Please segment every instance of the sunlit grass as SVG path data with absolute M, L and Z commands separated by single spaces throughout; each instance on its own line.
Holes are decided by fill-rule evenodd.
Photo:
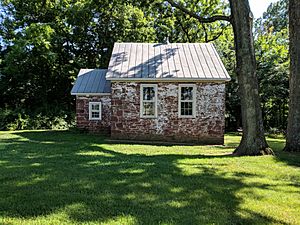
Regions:
M 282 152 L 284 145 L 284 139 L 269 138 L 268 142 L 275 151 L 277 156 L 245 157 L 234 157 L 230 155 L 242 137 L 235 134 L 226 135 L 225 146 L 166 146 L 118 144 L 107 143 L 102 137 L 65 131 L 19 131 L 17 132 L 0 132 L 0 224 L 132 224 L 300 224 L 300 155 Z

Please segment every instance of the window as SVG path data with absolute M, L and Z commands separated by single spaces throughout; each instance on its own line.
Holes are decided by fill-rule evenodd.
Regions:
M 101 102 L 89 102 L 89 120 L 101 120 Z
M 187 118 L 191 118 L 195 117 L 196 107 L 196 86 L 193 84 L 179 84 L 179 106 L 178 104 L 179 110 L 179 117 Z
M 140 99 L 141 99 L 140 104 L 140 113 L 141 117 L 146 118 L 153 118 L 157 117 L 157 85 L 155 84 L 141 84 Z

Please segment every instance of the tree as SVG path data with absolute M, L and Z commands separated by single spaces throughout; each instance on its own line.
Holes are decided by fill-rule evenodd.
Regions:
M 240 96 L 241 100 L 242 117 L 243 133 L 241 142 L 234 152 L 235 155 L 258 155 L 273 154 L 273 151 L 269 148 L 264 135 L 264 130 L 258 88 L 258 82 L 256 74 L 256 64 L 254 48 L 254 41 L 252 32 L 253 22 L 253 17 L 250 9 L 248 0 L 230 0 L 231 16 L 221 15 L 216 15 L 209 17 L 203 17 L 198 13 L 194 12 L 186 7 L 182 4 L 171 0 L 167 0 L 172 6 L 195 18 L 201 23 L 209 23 L 221 20 L 227 21 L 231 23 L 233 27 L 236 53 L 237 68 L 236 69 L 238 79 Z
M 288 67 L 289 63 L 288 54 L 288 29 L 284 29 L 281 31 L 275 33 L 271 32 L 258 36 L 256 40 L 256 55 L 258 63 L 257 70 L 258 77 L 261 93 L 260 91 L 263 111 L 263 117 L 265 128 L 274 131 L 282 131 L 286 130 L 288 110 Z
M 1 95 L 0 104 L 0 129 L 51 128 L 52 124 L 41 121 L 44 125 L 40 126 L 15 126 L 11 128 L 6 124 L 16 124 L 19 117 L 24 118 L 30 117 L 35 124 L 37 116 L 52 118 L 57 121 L 54 117 L 65 118 L 68 123 L 74 119 L 74 97 L 69 94 L 79 68 L 107 68 L 114 42 L 123 41 L 151 42 L 155 41 L 155 31 L 153 27 L 153 18 L 144 15 L 143 11 L 134 5 L 120 0 L 103 0 L 99 3 L 95 0 L 83 0 L 73 1 L 65 0 L 57 1 L 45 0 L 41 1 L 37 0 L 30 1 L 16 0 L 0 1 L 0 45 L 4 44 L 0 49 L 0 91 Z M 12 112 L 7 115 L 6 111 Z M 9 121 L 4 123 L 1 121 Z
M 231 26 L 213 43 L 217 46 L 216 47 L 220 54 L 222 61 L 231 77 L 231 81 L 226 84 L 226 104 L 225 123 L 226 131 L 235 131 L 242 127 L 241 120 L 242 122 L 241 113 L 240 96 L 238 92 L 239 88 L 237 79 L 236 70 L 235 71 L 236 65 L 236 61 L 234 43 L 234 38 L 233 31 Z
M 289 0 L 289 34 L 290 42 L 289 46 L 290 50 L 290 79 L 289 83 L 290 87 L 289 111 L 286 141 L 285 151 L 295 151 L 300 152 L 300 9 L 300 1 L 296 0 Z
M 261 18 L 257 19 L 255 23 L 255 43 L 257 66 L 257 74 L 260 87 L 260 94 L 262 103 L 264 127 L 271 132 L 276 132 L 281 133 L 285 131 L 287 126 L 288 106 L 288 78 L 289 74 L 288 35 L 288 19 L 287 0 L 281 0 L 271 4 Z
M 280 0 L 277 2 L 271 3 L 268 7 L 266 12 L 264 12 L 262 18 L 257 19 L 257 23 L 261 26 L 259 30 L 265 33 L 266 33 L 272 30 L 272 32 L 279 32 L 283 29 L 287 28 L 288 24 L 287 16 L 288 6 L 288 0 Z
M 277 2 L 271 3 L 268 8 L 261 18 L 256 19 L 254 23 L 254 35 L 255 51 L 257 66 L 257 74 L 259 86 L 263 119 L 265 131 L 272 133 L 281 133 L 286 132 L 288 112 L 288 78 L 289 74 L 288 37 L 288 29 L 287 0 L 280 0 Z M 235 131 L 241 126 L 241 109 L 240 100 L 238 92 L 238 88 L 237 77 L 235 71 L 236 63 L 235 57 L 233 32 L 230 25 L 228 28 L 214 43 L 219 51 L 223 62 L 231 77 L 231 81 L 226 84 L 226 131 Z

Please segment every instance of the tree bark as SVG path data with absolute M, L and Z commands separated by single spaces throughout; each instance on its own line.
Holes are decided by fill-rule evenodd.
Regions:
M 253 27 L 253 19 L 248 0 L 230 0 L 232 22 L 234 33 L 235 46 L 237 63 L 237 76 L 239 85 L 239 89 L 241 101 L 242 117 L 243 133 L 241 141 L 239 145 L 234 151 L 234 155 L 259 155 L 274 154 L 268 145 L 265 138 L 263 124 L 260 100 L 258 89 L 258 82 L 256 74 L 256 64 L 254 48 L 254 43 L 252 31 Z
M 286 141 L 285 151 L 295 152 L 294 151 L 300 152 L 300 0 L 289 0 L 289 35 L 290 43 L 289 41 L 290 61 L 290 77 L 289 84 L 290 88 L 289 107 L 288 121 Z

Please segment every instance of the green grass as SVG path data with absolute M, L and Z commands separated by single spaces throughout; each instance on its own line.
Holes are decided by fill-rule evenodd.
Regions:
M 269 143 L 275 151 L 277 156 L 247 157 L 231 157 L 230 153 L 240 140 L 240 136 L 226 135 L 226 146 L 165 146 L 117 144 L 107 144 L 102 137 L 65 131 L 21 131 L 17 132 L 0 132 L 0 224 L 123 224 L 252 224 L 300 224 L 300 155 L 281 152 L 284 145 L 284 139 L 268 139 Z

